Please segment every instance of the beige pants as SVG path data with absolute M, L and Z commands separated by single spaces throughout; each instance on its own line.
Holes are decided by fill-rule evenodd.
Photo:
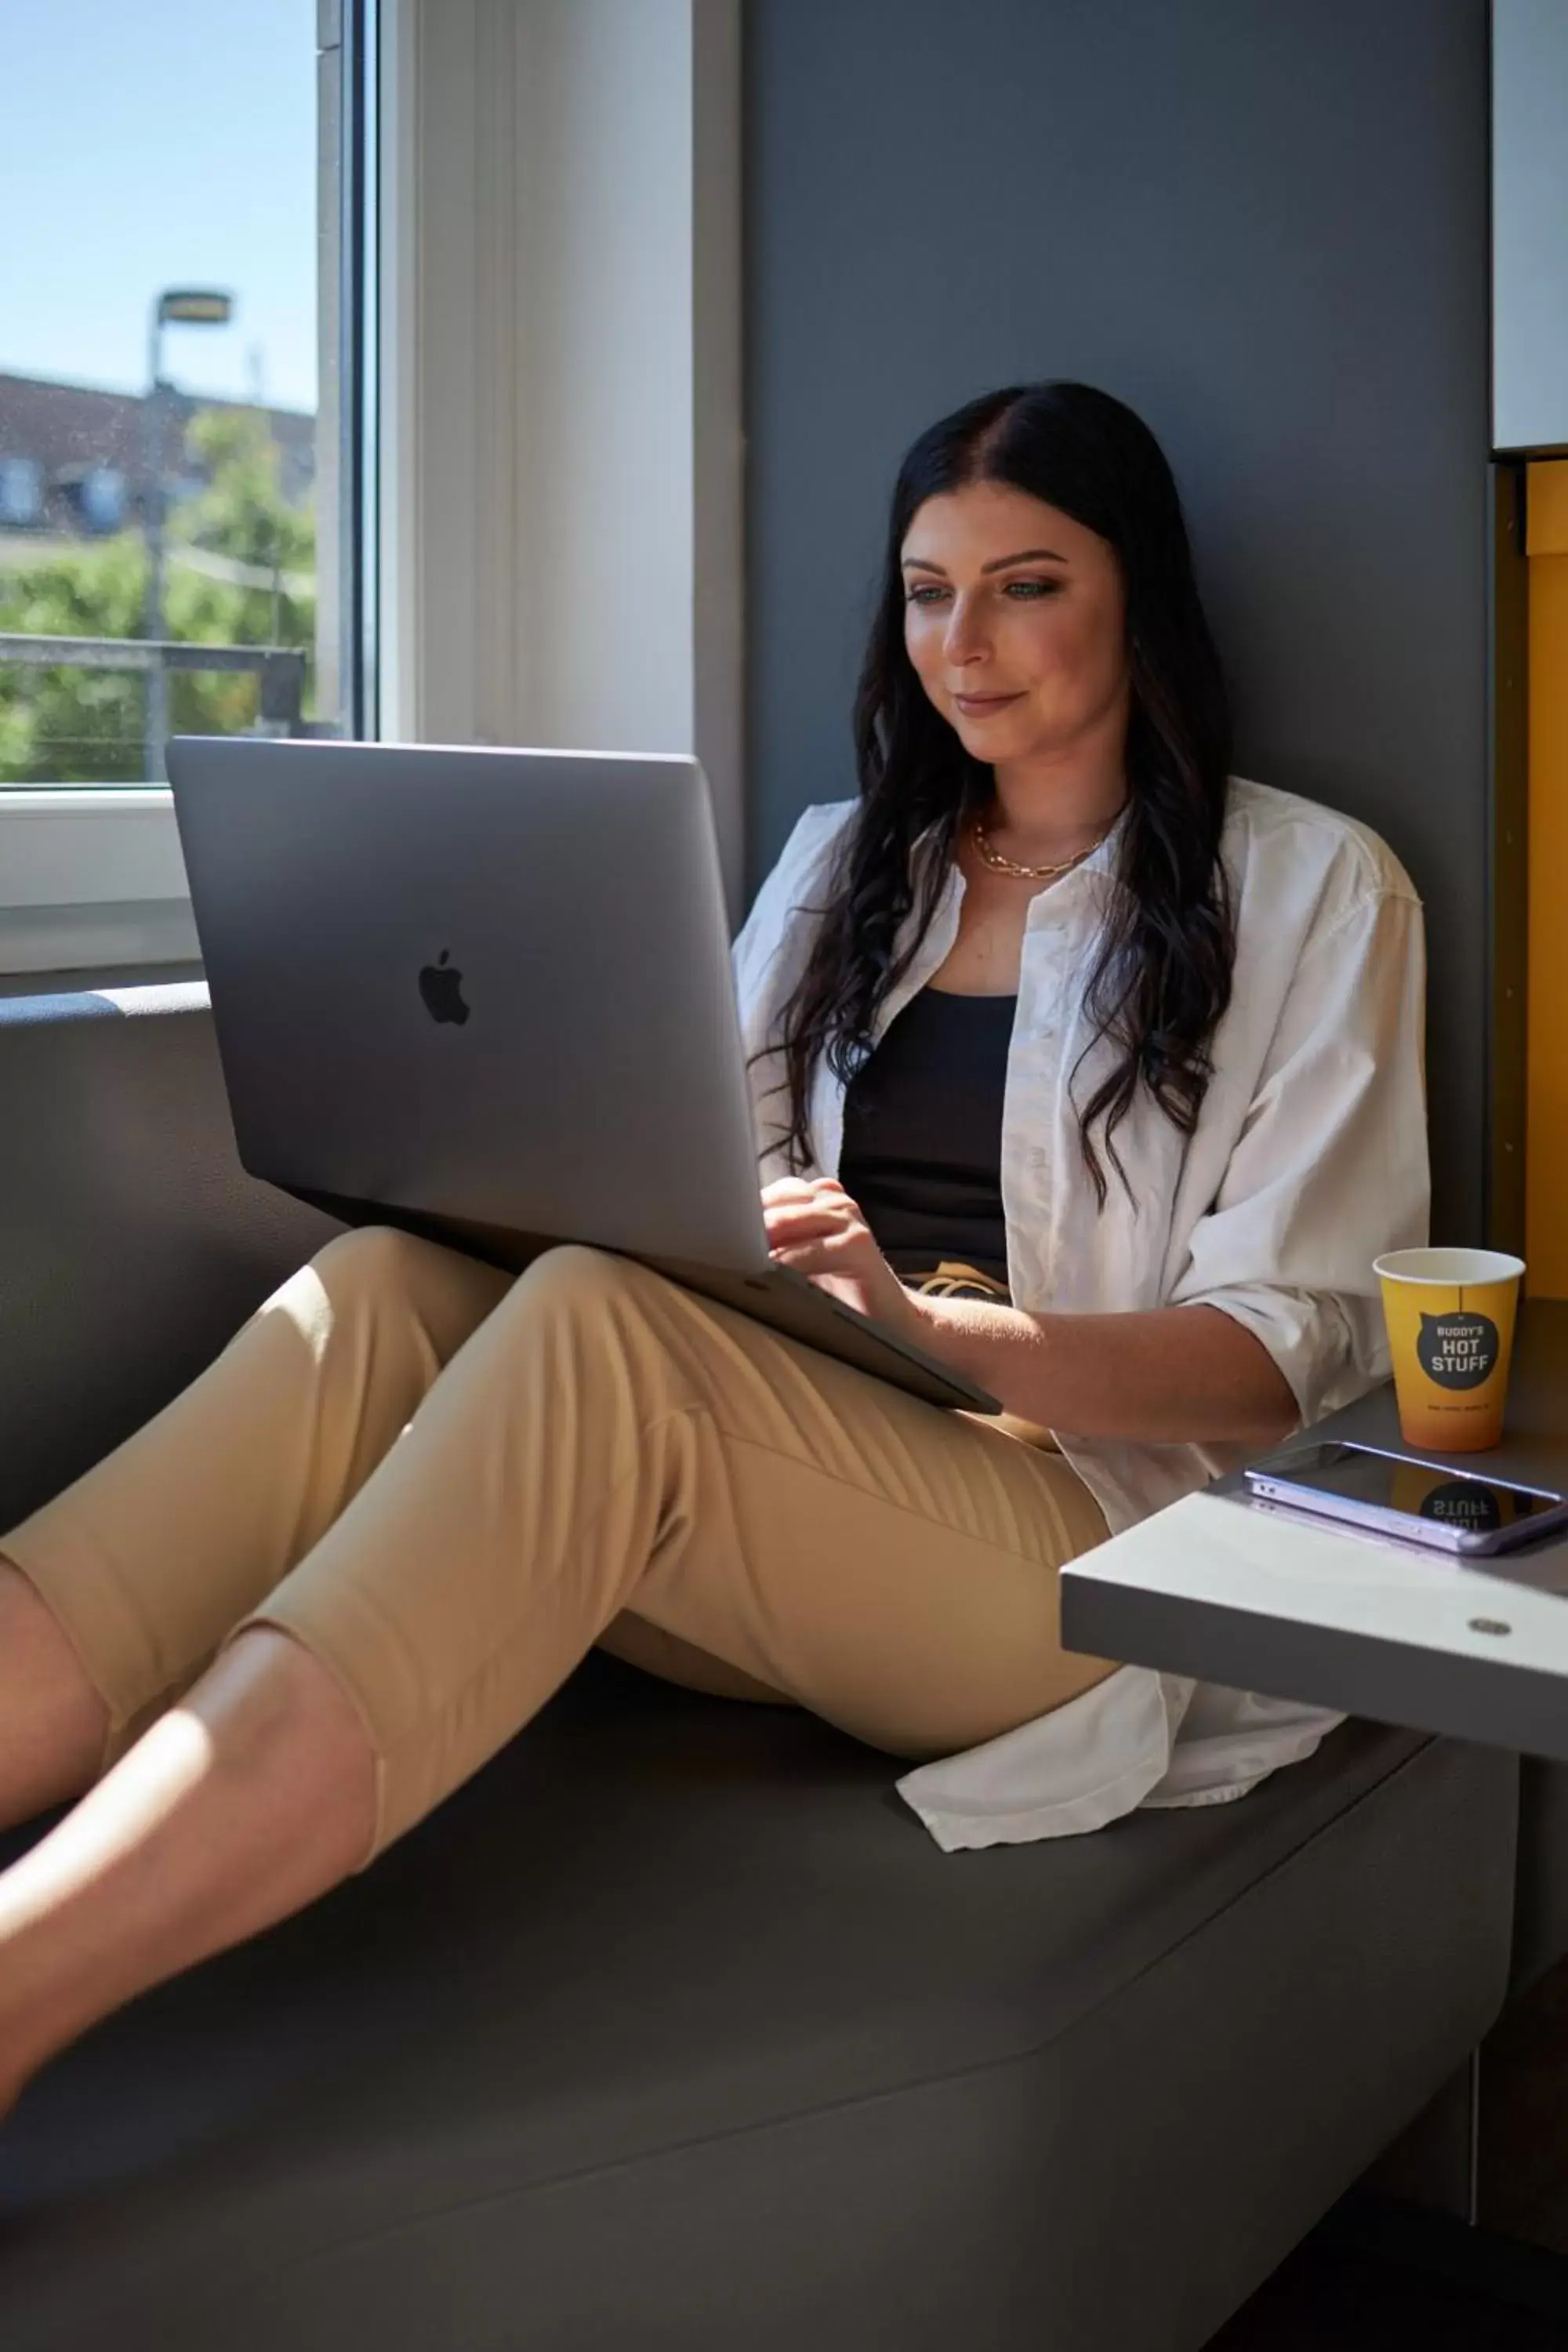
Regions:
M 1112 1671 L 1108 1663 L 1061 1651 L 1057 1568 L 1106 1537 L 1098 1507 L 1061 1458 L 975 1416 L 942 1411 L 683 1290 L 630 1261 L 579 1246 L 551 1249 L 515 1280 L 458 1253 L 379 1227 L 339 1237 L 259 1308 L 209 1370 L 132 1438 L 0 1543 L 62 1624 L 110 1713 L 105 1769 L 247 1623 L 286 1628 L 333 1670 L 359 1711 L 377 1757 L 376 1828 L 360 1869 L 468 1777 L 531 1717 L 595 1643 L 672 1681 L 726 1696 L 798 1704 L 900 1758 L 933 1757 L 973 1744 L 1055 1707 Z

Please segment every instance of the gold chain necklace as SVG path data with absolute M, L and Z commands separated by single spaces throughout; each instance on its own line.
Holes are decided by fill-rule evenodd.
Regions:
M 984 863 L 994 871 L 1020 877 L 1046 879 L 1062 875 L 1084 861 L 1104 842 L 1116 821 L 1115 816 L 1109 820 L 1093 841 L 1074 856 L 1055 865 L 1033 866 L 1015 861 L 992 846 L 978 814 L 972 822 L 971 835 L 977 852 Z

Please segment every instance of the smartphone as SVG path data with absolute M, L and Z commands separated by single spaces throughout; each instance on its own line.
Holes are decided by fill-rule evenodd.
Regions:
M 1478 1473 L 1439 1468 L 1347 1442 L 1321 1444 L 1272 1455 L 1247 1467 L 1244 1475 L 1252 1492 L 1262 1498 L 1463 1556 L 1496 1554 L 1568 1523 L 1568 1495 L 1553 1489 L 1512 1484 Z

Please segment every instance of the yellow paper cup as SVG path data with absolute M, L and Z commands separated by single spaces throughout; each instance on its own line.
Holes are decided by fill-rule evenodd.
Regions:
M 1397 1251 L 1376 1259 L 1373 1269 L 1381 1281 L 1402 1434 L 1406 1444 L 1426 1452 L 1460 1453 L 1493 1448 L 1501 1438 L 1520 1281 L 1526 1270 L 1518 1257 L 1479 1249 L 1442 1248 Z

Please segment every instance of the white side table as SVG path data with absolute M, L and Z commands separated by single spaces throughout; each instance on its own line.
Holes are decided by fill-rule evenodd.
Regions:
M 1551 1539 L 1489 1562 L 1468 1562 L 1251 1506 L 1239 1475 L 1165 1509 L 1067 1567 L 1061 1577 L 1062 1640 L 1072 1649 L 1568 1762 L 1568 1538 Z M 1505 1444 L 1485 1455 L 1420 1457 L 1454 1469 L 1568 1484 L 1568 1302 L 1532 1301 L 1521 1317 Z M 1391 1385 L 1302 1433 L 1300 1444 L 1342 1436 L 1377 1444 L 1400 1444 Z

